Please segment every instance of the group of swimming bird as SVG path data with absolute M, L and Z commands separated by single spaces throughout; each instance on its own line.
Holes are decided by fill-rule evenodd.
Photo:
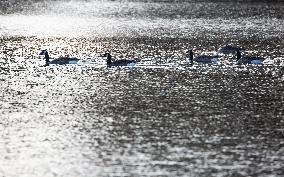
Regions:
M 235 56 L 234 64 L 242 65 L 243 64 L 262 64 L 265 60 L 264 58 L 260 57 L 242 56 L 242 53 L 243 49 L 229 45 L 222 47 L 213 55 L 202 55 L 195 57 L 194 58 L 193 49 L 189 49 L 187 52 L 187 58 L 186 56 L 187 63 L 192 65 L 195 64 L 218 64 L 220 60 L 219 60 L 222 56 L 227 55 Z M 61 57 L 56 59 L 50 60 L 50 58 L 47 50 L 42 50 L 39 55 L 44 55 L 45 61 L 46 62 L 45 66 L 49 66 L 51 64 L 56 64 L 60 65 L 67 64 L 77 64 L 80 59 L 76 58 L 65 57 Z M 106 57 L 106 62 L 108 67 L 123 66 L 134 66 L 140 60 L 130 60 L 128 59 L 116 60 L 114 62 L 110 53 L 106 53 L 100 56 L 102 57 Z
M 233 62 L 233 64 L 241 65 L 244 64 L 244 65 L 249 64 L 264 64 L 262 63 L 266 60 L 265 59 L 261 57 L 251 56 L 242 56 L 241 50 L 242 51 L 244 50 L 241 48 L 230 46 L 225 46 L 218 49 L 218 51 L 213 55 L 204 55 L 198 56 L 194 58 L 193 55 L 193 51 L 192 49 L 188 50 L 188 59 L 190 64 L 198 63 L 207 64 L 217 64 L 220 62 L 220 58 L 225 55 L 235 56 L 235 58 Z
M 66 64 L 77 64 L 80 59 L 73 57 L 75 58 L 65 57 L 61 57 L 56 59 L 50 60 L 51 59 L 49 55 L 47 50 L 43 50 L 38 54 L 40 55 L 44 55 L 45 62 L 45 66 L 49 66 L 51 64 L 63 65 Z M 107 59 L 107 65 L 108 67 L 115 66 L 123 66 L 132 65 L 139 61 L 137 60 L 125 60 L 127 59 L 113 61 L 110 53 L 106 53 L 100 57 L 106 57 Z

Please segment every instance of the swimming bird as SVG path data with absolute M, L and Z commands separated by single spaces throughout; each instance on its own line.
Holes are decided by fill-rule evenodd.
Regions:
M 202 55 L 194 58 L 193 55 L 193 50 L 191 49 L 189 49 L 187 53 L 188 53 L 188 56 L 190 64 L 196 63 L 205 64 L 218 64 L 218 56 L 216 55 L 211 56 L 207 55 Z
M 139 61 L 135 60 L 128 60 L 124 59 L 120 60 L 112 61 L 112 57 L 110 53 L 106 53 L 102 56 L 105 57 L 107 57 L 107 65 L 108 67 L 121 66 L 132 66 L 134 65 Z
M 218 49 L 217 54 L 220 55 L 235 55 L 237 52 L 238 51 L 244 50 L 242 48 L 236 47 L 229 45 L 226 46 L 224 46 Z
M 237 52 L 237 59 L 236 64 L 240 65 L 243 64 L 254 64 L 256 65 L 263 64 L 263 62 L 265 59 L 261 57 L 256 57 L 244 56 L 244 58 L 239 50 Z
M 62 57 L 60 57 L 51 61 L 50 62 L 50 58 L 47 50 L 42 50 L 39 54 L 39 55 L 43 55 L 45 56 L 45 60 L 46 62 L 45 66 L 49 66 L 49 64 L 56 64 L 60 65 L 69 64 L 77 64 L 77 62 L 81 59 L 76 58 Z

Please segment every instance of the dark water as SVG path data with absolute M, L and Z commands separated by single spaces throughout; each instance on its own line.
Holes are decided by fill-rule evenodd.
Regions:
M 0 144 L 0 176 L 10 177 L 27 176 L 196 176 L 284 176 L 284 63 L 283 2 L 253 1 L 224 2 L 208 1 L 60 1 L 1 1 L 0 30 L 0 126 L 1 133 Z M 275 60 L 274 65 L 252 66 L 218 65 L 211 66 L 185 65 L 185 50 L 194 46 L 197 56 L 204 52 L 212 52 L 227 44 L 231 44 L 245 48 L 247 55 L 256 55 Z M 130 68 L 108 68 L 98 63 L 98 55 L 110 50 L 115 58 L 137 58 L 152 65 Z M 44 63 L 38 55 L 39 49 L 48 49 L 53 57 L 67 54 L 83 59 L 79 65 L 41 67 Z

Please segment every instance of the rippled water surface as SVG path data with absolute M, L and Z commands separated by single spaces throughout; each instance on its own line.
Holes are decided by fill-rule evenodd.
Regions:
M 284 171 L 284 37 L 283 14 L 284 6 L 283 2 L 264 2 L 166 1 L 35 1 L 11 1 L 5 0 L 0 2 L 0 140 L 0 176 L 10 177 L 27 176 L 200 176 L 284 176 Z M 246 49 L 245 54 L 251 56 L 261 56 L 275 61 L 273 65 L 249 66 L 236 66 L 232 64 L 212 65 L 185 65 L 186 50 L 193 47 L 196 56 L 206 52 L 214 52 L 220 47 L 227 44 L 238 46 Z M 44 60 L 37 55 L 41 49 L 48 49 L 52 58 L 67 55 L 81 58 L 79 65 L 53 65 L 43 68 Z M 143 65 L 129 68 L 106 68 L 104 59 L 98 56 L 109 50 L 116 59 L 133 58 L 140 59 Z

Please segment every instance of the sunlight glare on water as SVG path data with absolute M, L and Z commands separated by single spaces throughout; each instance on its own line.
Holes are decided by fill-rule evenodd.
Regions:
M 198 19 L 164 19 L 160 18 L 154 19 L 139 19 L 119 18 L 91 17 L 84 18 L 80 17 L 66 16 L 61 17 L 50 15 L 9 15 L 0 17 L 1 22 L 0 27 L 1 31 L 0 36 L 11 36 L 15 35 L 24 36 L 35 36 L 35 35 L 43 37 L 52 36 L 79 37 L 112 37 L 123 36 L 132 37 L 136 35 L 141 36 L 151 36 L 155 37 L 159 35 L 163 37 L 173 37 L 180 34 L 180 37 L 199 36 L 205 33 L 215 35 L 218 31 L 227 32 L 228 34 L 235 35 L 234 31 L 244 30 L 242 35 L 250 35 L 253 33 L 259 33 L 259 35 L 267 35 L 265 36 L 273 35 L 273 32 L 283 33 L 284 26 L 283 20 L 272 19 L 272 20 L 247 19 L 229 20 L 224 20 L 218 19 L 214 20 Z
M 1 16 L 0 35 L 40 36 L 45 37 L 50 36 L 83 37 L 103 37 L 132 36 L 176 37 L 174 36 L 186 37 L 195 35 L 199 36 L 208 33 L 207 35 L 215 35 L 220 31 L 228 33 L 228 35 L 233 35 L 237 31 L 242 31 L 242 35 L 250 35 L 256 33 L 260 35 L 272 35 L 273 32 L 283 33 L 284 26 L 283 19 L 275 18 L 256 18 L 250 17 L 231 19 L 218 18 L 214 19 L 200 18 L 185 18 L 187 14 L 194 13 L 194 9 L 184 14 L 185 16 L 178 15 L 177 18 L 165 18 L 168 16 L 157 14 L 156 16 L 152 15 L 152 11 L 151 6 L 155 9 L 166 8 L 162 10 L 168 10 L 172 4 L 155 3 L 129 2 L 131 3 L 94 1 L 57 1 L 48 3 L 43 0 L 44 4 L 42 8 L 40 3 L 25 13 L 21 14 L 12 14 Z M 177 8 L 177 12 L 184 10 L 179 8 L 184 8 L 182 3 L 174 3 L 173 9 Z M 195 8 L 199 6 L 193 4 Z

